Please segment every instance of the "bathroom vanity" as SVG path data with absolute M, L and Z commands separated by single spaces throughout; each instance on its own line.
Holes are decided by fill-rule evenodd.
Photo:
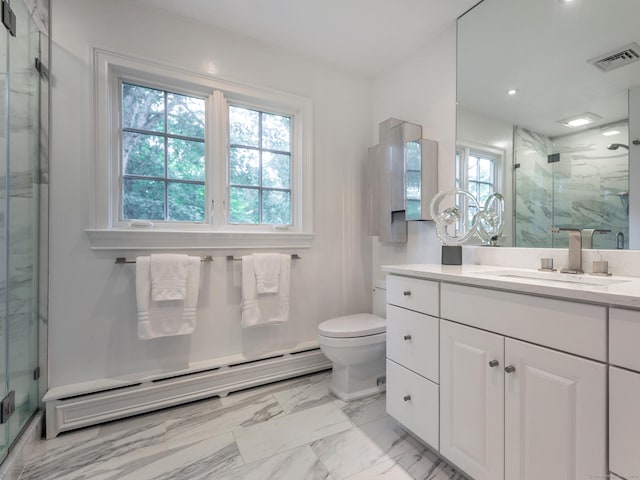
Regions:
M 640 277 L 597 277 L 488 266 L 399 265 L 383 267 L 387 275 L 387 411 L 400 423 L 475 480 L 604 479 L 610 472 L 627 479 L 640 477 L 639 439 L 640 415 Z

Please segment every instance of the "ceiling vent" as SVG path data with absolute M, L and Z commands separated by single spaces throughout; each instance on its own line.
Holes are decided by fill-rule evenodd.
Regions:
M 640 60 L 640 45 L 634 42 L 606 54 L 588 60 L 588 62 L 605 72 L 608 72 L 615 69 Z

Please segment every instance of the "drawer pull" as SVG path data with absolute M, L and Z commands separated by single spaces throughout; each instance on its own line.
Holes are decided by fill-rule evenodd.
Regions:
M 409 341 L 413 338 L 412 337 L 409 333 L 408 335 L 404 335 L 404 337 L 403 337 L 405 341 Z
M 499 365 L 499 361 L 497 360 L 492 360 L 489 362 L 489 366 L 493 368 L 493 367 L 497 367 Z
M 411 291 L 409 290 L 405 290 L 404 292 L 403 290 L 403 295 L 405 296 L 409 296 L 411 295 Z
M 510 365 L 504 368 L 505 372 L 509 374 L 510 373 L 512 373 L 516 371 L 516 367 L 512 365 Z
M 411 400 L 411 396 L 409 395 L 405 395 L 403 398 L 404 401 L 406 402 Z

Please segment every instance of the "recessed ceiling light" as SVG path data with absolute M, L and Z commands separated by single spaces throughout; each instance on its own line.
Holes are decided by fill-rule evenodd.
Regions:
M 610 136 L 617 135 L 621 133 L 619 130 L 612 129 L 602 132 L 603 137 L 604 136 Z
M 587 112 L 582 114 L 573 116 L 556 122 L 571 128 L 575 128 L 587 125 L 593 123 L 598 120 L 603 118 L 599 116 L 589 112 Z
M 507 91 L 507 94 L 511 96 L 515 95 L 518 91 L 515 89 L 511 89 Z

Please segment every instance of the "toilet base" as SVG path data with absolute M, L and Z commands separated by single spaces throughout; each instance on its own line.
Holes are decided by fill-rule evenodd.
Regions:
M 347 365 L 333 364 L 332 375 L 329 390 L 341 400 L 347 402 L 363 398 L 386 391 L 386 366 L 383 358 L 383 362 L 371 362 L 367 364 Z

